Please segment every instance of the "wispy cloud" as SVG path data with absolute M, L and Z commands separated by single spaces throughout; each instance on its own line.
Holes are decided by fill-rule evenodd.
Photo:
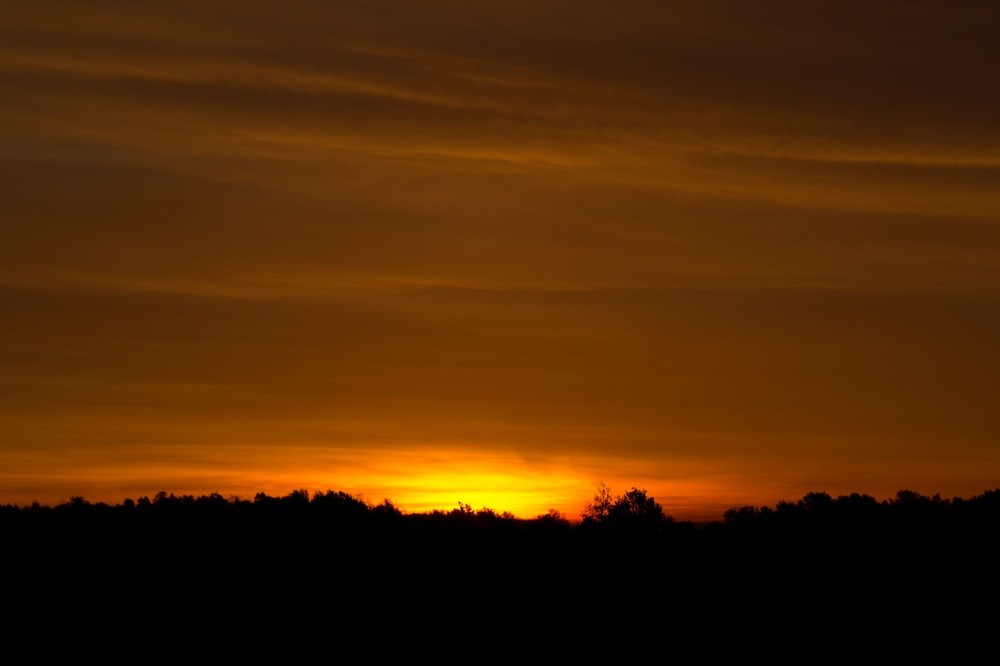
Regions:
M 1000 279 L 1000 138 L 995 5 L 978 2 L 670 2 L 304 2 L 23 3 L 0 18 L 0 193 L 1 390 L 0 495 L 42 488 L 55 477 L 98 476 L 119 491 L 149 463 L 149 484 L 169 477 L 192 489 L 214 475 L 232 489 L 281 469 L 271 487 L 342 479 L 308 470 L 343 466 L 386 492 L 413 484 L 390 458 L 456 456 L 468 484 L 475 465 L 500 467 L 490 483 L 536 487 L 546 468 L 557 486 L 591 480 L 603 467 L 617 484 L 632 474 L 684 507 L 728 490 L 741 499 L 803 490 L 820 481 L 931 479 L 936 464 L 949 484 L 980 483 L 995 461 Z M 420 478 L 431 484 L 452 473 L 445 460 Z

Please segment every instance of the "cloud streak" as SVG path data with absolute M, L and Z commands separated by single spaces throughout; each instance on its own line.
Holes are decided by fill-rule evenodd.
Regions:
M 306 2 L 291 3 L 31 3 L 0 20 L 0 131 L 2 370 L 0 501 L 30 501 L 47 486 L 65 497 L 74 481 L 112 494 L 152 456 L 145 495 L 171 475 L 191 489 L 216 474 L 230 488 L 260 482 L 283 455 L 292 458 L 268 488 L 358 479 L 387 492 L 448 478 L 448 456 L 463 462 L 462 488 L 475 487 L 474 468 L 497 466 L 496 489 L 537 510 L 510 487 L 540 488 L 547 468 L 554 487 L 587 484 L 559 507 L 571 513 L 589 498 L 591 476 L 637 480 L 686 510 L 716 511 L 720 502 L 765 503 L 813 490 L 894 492 L 904 485 L 940 482 L 919 492 L 977 494 L 998 470 L 996 417 L 1000 281 L 1000 144 L 993 126 L 1000 112 L 994 6 L 988 3 L 618 3 Z M 339 474 L 307 473 L 327 452 L 338 459 Z M 431 466 L 403 479 L 393 455 Z M 50 477 L 38 470 L 74 450 Z

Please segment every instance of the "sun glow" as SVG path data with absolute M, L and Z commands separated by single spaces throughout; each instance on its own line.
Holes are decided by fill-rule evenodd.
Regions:
M 405 513 L 417 513 L 451 510 L 466 506 L 476 510 L 491 510 L 499 514 L 508 513 L 520 518 L 532 518 L 554 510 L 572 519 L 579 515 L 593 481 L 571 467 L 528 461 L 517 455 L 441 451 L 419 453 L 398 451 L 368 462 L 365 468 L 347 475 L 355 487 L 365 487 L 364 496 L 375 504 L 386 498 Z M 331 488 L 337 484 L 331 478 Z

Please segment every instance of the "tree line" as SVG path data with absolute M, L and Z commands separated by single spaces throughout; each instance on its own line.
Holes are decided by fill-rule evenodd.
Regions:
M 878 593 L 877 605 L 921 602 L 927 595 L 977 589 L 1000 576 L 995 559 L 1000 550 L 1000 488 L 967 498 L 928 496 L 904 489 L 885 501 L 860 493 L 835 496 L 820 491 L 771 506 L 738 506 L 725 511 L 719 520 L 699 524 L 674 518 L 646 490 L 635 487 L 616 495 L 601 483 L 576 521 L 554 511 L 529 518 L 460 503 L 453 509 L 406 514 L 387 499 L 377 504 L 343 491 L 294 491 L 280 497 L 259 493 L 252 498 L 226 498 L 219 494 L 179 495 L 165 492 L 111 504 L 76 497 L 55 505 L 0 505 L 0 566 L 22 581 L 42 581 L 46 589 L 73 590 L 76 597 L 105 594 L 109 583 L 128 592 L 130 605 L 157 598 L 230 596 L 252 606 L 264 592 L 293 600 L 319 589 L 330 599 L 350 598 L 369 604 L 368 590 L 408 599 L 447 599 L 454 605 L 481 608 L 492 598 L 534 599 L 538 612 L 575 613 L 600 598 L 602 604 L 629 606 L 654 597 L 713 614 L 723 597 L 751 614 L 758 599 L 781 597 L 794 606 L 838 598 L 843 605 Z
M 485 507 L 478 509 L 459 501 L 454 509 L 412 513 L 404 512 L 387 499 L 375 504 L 360 496 L 332 490 L 310 492 L 300 488 L 280 497 L 260 493 L 251 498 L 225 497 L 218 493 L 178 495 L 161 490 L 152 497 L 127 498 L 120 503 L 90 502 L 81 495 L 51 506 L 39 503 L 0 505 L 0 526 L 36 519 L 49 519 L 100 518 L 195 520 L 201 518 L 217 521 L 221 519 L 275 521 L 319 518 L 332 524 L 350 526 L 452 528 L 514 528 L 588 532 L 602 530 L 641 532 L 724 531 L 741 533 L 785 529 L 883 528 L 893 526 L 933 527 L 973 524 L 989 530 L 1000 524 L 1000 487 L 966 498 L 945 498 L 938 494 L 929 496 L 910 490 L 899 490 L 894 498 L 879 500 L 869 494 L 855 493 L 834 497 L 825 492 L 811 492 L 794 501 L 782 501 L 772 506 L 743 505 L 725 510 L 720 519 L 704 523 L 677 520 L 644 489 L 634 488 L 615 496 L 604 482 L 598 483 L 593 498 L 585 504 L 577 521 L 553 509 L 529 519 Z

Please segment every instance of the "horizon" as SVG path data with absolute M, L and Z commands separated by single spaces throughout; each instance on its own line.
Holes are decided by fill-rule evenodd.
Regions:
M 97 499 L 79 495 L 73 495 L 55 502 L 41 502 L 37 500 L 25 503 L 11 502 L 0 503 L 0 507 L 23 509 L 38 507 L 49 509 L 72 504 L 79 500 L 88 505 L 102 505 L 121 508 L 131 502 L 149 501 L 156 503 L 161 498 L 181 500 L 220 497 L 230 504 L 257 502 L 259 498 L 282 499 L 302 494 L 311 501 L 328 493 L 343 493 L 371 509 L 387 504 L 404 516 L 415 516 L 471 512 L 475 514 L 487 513 L 516 520 L 527 521 L 555 517 L 572 524 L 582 523 L 589 507 L 583 505 L 578 512 L 571 513 L 552 508 L 535 513 L 516 512 L 489 505 L 476 506 L 467 502 L 459 501 L 448 507 L 431 505 L 421 507 L 403 506 L 386 497 L 376 501 L 362 493 L 356 494 L 334 488 L 318 489 L 297 488 L 287 492 L 274 494 L 260 491 L 249 495 L 225 494 L 216 492 L 194 493 L 179 493 L 162 489 L 154 493 L 121 497 L 117 499 Z M 859 496 L 871 499 L 881 505 L 894 503 L 902 496 L 912 496 L 951 504 L 957 501 L 970 501 L 1000 492 L 1000 486 L 966 496 L 945 496 L 938 493 L 928 494 L 908 488 L 900 489 L 890 497 L 880 497 L 856 491 L 836 494 L 817 489 L 795 498 L 788 498 L 769 504 L 732 504 L 718 514 L 696 514 L 676 515 L 644 489 L 633 486 L 618 494 L 606 486 L 610 501 L 621 501 L 626 492 L 638 490 L 651 501 L 662 508 L 664 517 L 670 520 L 698 525 L 724 521 L 726 511 L 749 508 L 774 510 L 783 505 L 796 505 L 813 495 L 824 495 L 835 501 Z M 598 499 L 595 494 L 588 502 Z

